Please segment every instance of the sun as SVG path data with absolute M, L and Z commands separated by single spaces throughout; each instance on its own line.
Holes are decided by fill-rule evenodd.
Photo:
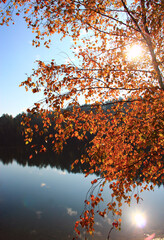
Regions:
M 142 47 L 139 45 L 135 44 L 135 45 L 130 46 L 127 50 L 126 56 L 127 54 L 127 58 L 129 61 L 138 60 L 140 58 L 141 58 L 143 51 Z

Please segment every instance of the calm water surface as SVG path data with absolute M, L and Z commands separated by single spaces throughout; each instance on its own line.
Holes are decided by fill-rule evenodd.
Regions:
M 12 158 L 11 163 L 5 164 L 4 161 L 0 161 L 0 239 L 7 240 L 62 240 L 71 239 L 74 235 L 74 223 L 79 217 L 83 210 L 85 197 L 91 182 L 95 177 L 94 175 L 87 178 L 81 173 L 70 173 L 66 170 L 62 170 L 58 168 L 48 166 L 44 167 L 28 166 L 23 166 Z M 150 234 L 155 233 L 156 235 L 154 239 L 159 240 L 164 239 L 164 189 L 162 185 L 160 188 L 156 187 L 154 192 L 147 192 L 140 195 L 144 200 L 138 205 L 133 203 L 131 207 L 123 206 L 123 222 L 121 231 L 112 231 L 110 240 L 142 240 Z M 96 240 L 105 240 L 111 227 L 112 218 L 109 214 L 104 219 L 96 217 L 95 230 L 95 236 L 86 238 Z M 144 226 L 138 226 L 134 221 L 134 215 L 139 212 L 145 215 L 145 219 Z M 105 193 L 105 199 L 110 199 L 110 193 L 107 186 Z M 83 232 L 80 239 L 85 239 Z

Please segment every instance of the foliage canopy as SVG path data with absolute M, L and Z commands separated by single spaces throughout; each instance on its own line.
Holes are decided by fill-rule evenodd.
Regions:
M 140 191 L 146 190 L 151 181 L 155 186 L 157 179 L 163 182 L 164 170 L 164 96 L 163 65 L 164 59 L 163 52 L 164 46 L 163 42 L 164 32 L 164 5 L 162 0 L 88 0 L 24 0 L 0 1 L 2 9 L 1 14 L 1 24 L 9 24 L 12 19 L 14 10 L 17 15 L 23 12 L 25 20 L 35 34 L 33 45 L 39 47 L 42 40 L 46 47 L 50 47 L 50 35 L 60 33 L 63 38 L 68 36 L 73 39 L 74 45 L 72 50 L 78 60 L 77 64 L 72 63 L 57 65 L 54 59 L 48 64 L 38 60 L 38 67 L 28 79 L 20 84 L 27 89 L 31 89 L 34 94 L 43 90 L 45 98 L 35 104 L 33 108 L 27 110 L 32 113 L 39 113 L 43 120 L 43 131 L 36 125 L 33 131 L 30 126 L 30 119 L 26 116 L 24 117 L 26 129 L 25 134 L 26 142 L 32 142 L 33 135 L 39 131 L 41 135 L 52 125 L 48 114 L 54 113 L 53 120 L 55 124 L 55 135 L 50 134 L 45 137 L 45 145 L 40 146 L 42 151 L 46 151 L 46 142 L 51 140 L 55 151 L 62 150 L 63 145 L 71 136 L 82 140 L 87 137 L 88 133 L 92 134 L 93 138 L 87 150 L 87 156 L 82 156 L 80 162 L 89 162 L 90 168 L 86 175 L 99 171 L 102 177 L 92 182 L 93 186 L 92 190 L 99 186 L 98 195 L 90 194 L 86 200 L 87 209 L 76 224 L 75 229 L 79 233 L 78 226 L 86 227 L 88 232 L 93 233 L 95 207 L 103 200 L 102 195 L 103 187 L 107 182 L 112 192 L 112 199 L 103 211 L 98 211 L 98 215 L 103 216 L 111 210 L 115 215 L 121 216 L 121 206 L 123 201 L 130 204 L 132 195 L 139 201 L 139 193 L 132 194 L 133 190 L 140 186 Z M 128 49 L 135 45 L 142 46 L 142 56 L 128 59 Z M 89 111 L 84 110 L 80 103 L 81 97 L 85 98 L 85 103 L 90 105 Z M 114 221 L 113 226 L 117 228 L 122 220 Z M 142 183 L 137 179 L 142 176 Z M 110 109 L 105 108 L 110 105 Z

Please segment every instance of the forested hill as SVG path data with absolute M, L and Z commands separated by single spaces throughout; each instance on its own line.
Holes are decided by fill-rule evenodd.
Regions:
M 26 149 L 28 145 L 25 146 L 24 139 L 24 129 L 22 125 L 21 126 L 22 118 L 24 114 L 20 114 L 15 117 L 15 118 L 10 115 L 6 114 L 5 114 L 0 117 L 0 147 L 26 147 Z M 45 136 L 51 134 L 55 134 L 54 129 L 54 125 L 53 120 L 50 129 L 49 127 L 49 132 L 45 132 L 44 134 L 40 135 L 39 133 L 34 135 L 33 138 L 33 144 L 39 145 L 45 143 Z M 35 124 L 36 124 L 42 127 L 42 120 L 40 116 L 30 115 L 32 126 L 33 128 Z M 73 138 L 74 139 L 70 139 L 68 142 L 70 145 L 73 141 L 74 144 L 78 144 L 79 141 L 77 139 Z
M 5 114 L 0 117 L 0 145 L 1 147 L 6 146 L 12 146 L 12 147 L 20 145 L 24 145 L 24 138 L 22 133 L 22 129 L 23 130 L 21 126 L 22 116 L 24 114 L 21 114 L 17 115 L 14 119 L 11 115 Z
M 13 158 L 17 160 L 20 164 L 25 165 L 27 164 L 32 165 L 45 166 L 49 165 L 58 166 L 52 164 L 55 159 L 55 164 L 59 164 L 66 162 L 68 166 L 63 166 L 60 168 L 70 171 L 71 165 L 75 160 L 80 158 L 81 154 L 85 154 L 90 140 L 93 139 L 93 135 L 88 133 L 88 140 L 81 141 L 74 137 L 68 140 L 66 145 L 64 147 L 63 152 L 59 155 L 52 155 L 52 158 L 48 157 L 44 154 L 43 157 L 39 153 L 39 158 L 42 162 L 38 161 L 38 154 L 36 155 L 34 154 L 32 160 L 31 158 L 29 162 L 29 156 L 33 153 L 35 149 L 31 149 L 29 145 L 25 145 L 23 132 L 24 128 L 21 124 L 23 114 L 18 114 L 15 118 L 7 114 L 5 114 L 0 117 L 0 155 L 1 161 L 8 164 L 9 162 L 13 161 Z M 53 121 L 48 133 L 41 135 L 34 135 L 32 144 L 40 145 L 45 143 L 45 134 L 55 134 L 54 129 L 54 124 Z M 31 115 L 32 125 L 38 124 L 38 125 L 42 124 L 42 120 L 40 116 L 35 117 L 35 115 Z M 87 167 L 85 166 L 77 165 L 74 171 L 77 172 L 83 171 Z M 52 144 L 47 144 L 47 153 L 52 153 Z M 87 111 L 91 109 L 90 108 L 88 105 L 83 108 Z M 139 169 L 138 175 L 142 181 L 142 177 Z M 104 108 L 104 111 L 110 108 L 110 105 Z M 45 163 L 43 162 L 46 158 Z M 23 158 L 23 163 L 22 161 Z
M 17 117 L 12 117 L 12 115 L 5 114 L 0 117 L 0 145 L 1 147 L 5 146 L 9 147 L 8 146 L 14 147 L 15 146 L 24 146 L 23 126 L 21 124 L 22 120 L 22 116 L 25 114 L 23 113 L 16 116 Z M 30 115 L 32 122 L 33 127 L 36 123 L 39 126 L 43 125 L 42 124 L 42 122 L 41 117 L 35 117 L 35 115 Z M 41 136 L 38 134 L 33 137 L 33 141 L 36 143 L 41 144 L 45 139 L 45 135 Z M 108 103 L 104 104 L 103 109 L 105 111 L 110 109 L 113 104 L 110 102 L 106 102 Z M 90 105 L 84 105 L 80 108 L 85 111 L 90 111 L 91 107 Z M 54 124 L 52 119 L 52 124 L 47 134 L 53 134 L 54 132 Z M 73 110 L 69 106 L 66 110 L 66 111 L 70 111 Z M 127 107 L 127 105 L 125 102 L 124 104 L 124 109 L 128 108 Z M 50 119 L 52 116 L 51 114 Z
M 57 167 L 63 169 L 71 170 L 71 165 L 75 160 L 80 158 L 81 154 L 85 153 L 86 146 L 89 142 L 87 140 L 81 141 L 75 138 L 72 138 L 68 140 L 66 145 L 64 145 L 64 149 L 60 154 L 56 154 L 52 152 L 52 145 L 47 144 L 47 153 L 40 154 L 38 150 L 38 154 L 33 154 L 37 147 L 33 149 L 30 145 L 26 145 L 24 139 L 24 129 L 21 124 L 24 113 L 17 115 L 14 119 L 11 115 L 5 114 L 0 117 L 0 159 L 3 163 L 7 164 L 11 162 L 15 159 L 19 164 L 24 165 L 28 164 L 30 166 L 38 166 L 40 167 L 49 165 L 53 167 Z M 52 125 L 48 132 L 42 135 L 35 135 L 33 138 L 32 144 L 37 144 L 39 149 L 40 145 L 45 143 L 45 134 L 54 134 L 54 125 L 52 121 Z M 32 121 L 32 125 L 38 124 L 38 125 L 42 124 L 42 120 L 40 116 L 30 115 Z M 86 168 L 86 163 L 83 167 L 80 164 L 75 167 L 74 172 L 80 172 L 84 168 Z M 34 155 L 32 159 L 29 159 L 30 154 Z

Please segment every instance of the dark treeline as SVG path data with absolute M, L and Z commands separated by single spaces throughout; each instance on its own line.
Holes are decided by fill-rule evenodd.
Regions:
M 18 147 L 24 148 L 29 150 L 28 145 L 25 145 L 24 136 L 24 127 L 20 124 L 23 120 L 22 118 L 24 114 L 20 114 L 15 117 L 15 118 L 10 115 L 6 114 L 5 114 L 0 117 L 0 147 Z M 52 121 L 48 131 L 43 134 L 35 133 L 33 137 L 32 144 L 41 145 L 41 144 L 45 144 L 45 136 L 50 134 L 55 134 L 54 128 L 54 124 L 55 124 L 52 119 Z M 30 114 L 27 115 L 30 116 L 31 120 L 31 124 L 32 130 L 36 124 L 39 126 L 39 129 L 42 129 L 43 124 L 41 116 L 37 116 Z M 79 142 L 76 138 L 72 138 L 68 140 L 68 144 L 74 144 L 75 147 Z M 52 149 L 51 146 L 47 144 L 48 150 Z M 84 140 L 83 145 L 81 142 L 81 147 L 87 143 Z M 53 115 L 50 114 L 49 119 L 53 118 Z M 88 136 L 90 141 L 91 137 L 92 136 Z
M 88 139 L 81 141 L 74 137 L 67 140 L 67 144 L 64 145 L 63 151 L 59 154 L 52 152 L 52 143 L 50 142 L 45 143 L 45 139 L 46 135 L 53 134 L 54 136 L 55 132 L 54 127 L 55 121 L 53 121 L 53 114 L 50 114 L 49 117 L 51 121 L 51 125 L 48 130 L 49 131 L 42 134 L 36 131 L 33 136 L 32 143 L 26 145 L 25 142 L 24 132 L 24 128 L 21 123 L 23 120 L 24 113 L 23 113 L 16 116 L 17 117 L 12 117 L 11 115 L 5 114 L 0 117 L 0 158 L 3 163 L 6 164 L 12 163 L 13 159 L 14 159 L 20 164 L 24 166 L 32 166 L 45 167 L 49 165 L 52 167 L 58 167 L 62 169 L 67 169 L 67 171 L 71 171 L 71 165 L 76 159 L 80 159 L 81 154 L 86 154 L 86 149 L 89 145 L 89 141 L 93 139 L 93 135 L 88 133 L 87 134 Z M 28 115 L 31 119 L 30 124 L 33 130 L 35 127 L 37 124 L 40 130 L 43 128 L 43 122 L 41 117 L 42 116 L 28 113 Z M 74 166 L 74 172 L 80 172 L 87 168 L 86 164 L 81 165 L 80 163 Z M 41 144 L 46 145 L 47 153 L 39 153 L 40 148 Z M 92 106 L 88 105 L 84 105 L 80 108 L 85 111 L 90 111 Z M 103 110 L 105 111 L 111 108 L 110 101 L 109 104 L 104 105 Z M 72 111 L 72 107 L 68 106 L 70 107 L 62 111 Z M 28 159 L 31 154 L 33 155 L 32 159 Z M 37 145 L 33 148 L 31 148 L 31 145 Z M 37 154 L 35 154 L 35 150 L 37 150 Z
M 11 115 L 5 114 L 0 117 L 0 147 L 15 147 L 19 146 L 23 147 L 25 146 L 24 141 L 24 137 L 23 132 L 24 134 L 24 128 L 21 124 L 24 113 L 22 113 L 14 117 Z M 54 127 L 53 114 L 50 114 L 49 117 L 51 121 L 51 125 L 48 132 L 42 135 L 35 133 L 33 137 L 33 144 L 35 144 L 39 145 L 44 143 L 45 145 L 45 135 L 54 134 Z M 40 129 L 42 129 L 43 124 L 41 116 L 37 115 L 29 114 L 27 115 L 30 116 L 31 120 L 30 124 L 33 129 L 35 125 L 36 123 Z M 103 111 L 111 110 L 111 106 L 117 105 L 117 102 L 116 104 L 112 102 L 107 102 L 102 106 Z M 92 106 L 88 105 L 84 105 L 80 107 L 82 108 L 81 109 L 85 111 L 90 111 Z M 123 106 L 124 106 L 122 109 L 125 113 L 129 105 L 124 101 Z M 72 107 L 67 107 L 69 108 L 62 110 L 67 112 L 72 110 Z M 87 136 L 89 141 L 94 137 L 89 134 Z M 75 139 L 71 139 L 68 141 L 75 141 Z M 121 102 L 122 101 L 121 97 L 118 102 L 120 101 Z M 50 147 L 52 146 L 47 146 Z
M 22 116 L 22 114 L 17 115 L 14 119 L 11 115 L 5 114 L 0 117 L 0 146 L 3 147 L 9 147 L 24 146 L 24 138 L 22 132 L 23 130 L 21 126 Z
M 74 137 L 67 140 L 67 144 L 64 145 L 63 151 L 59 154 L 53 152 L 51 142 L 45 143 L 45 136 L 51 134 L 55 135 L 54 128 L 55 121 L 53 121 L 53 114 L 50 114 L 49 118 L 51 119 L 51 125 L 46 133 L 40 135 L 39 132 L 34 134 L 33 139 L 31 144 L 27 145 L 25 144 L 24 133 L 24 128 L 21 123 L 22 122 L 24 113 L 15 116 L 17 117 L 12 117 L 11 115 L 5 114 L 0 117 L 0 160 L 5 164 L 12 163 L 14 158 L 20 165 L 27 166 L 32 166 L 45 167 L 49 165 L 52 167 L 56 167 L 63 170 L 65 169 L 70 172 L 71 170 L 71 165 L 76 159 L 80 159 L 81 155 L 86 154 L 86 150 L 89 145 L 89 141 L 93 139 L 93 135 L 88 133 L 87 135 L 88 139 L 81 141 Z M 40 130 L 42 128 L 43 124 L 41 116 L 37 115 L 27 114 L 31 119 L 30 123 L 32 128 L 37 124 Z M 75 164 L 73 172 L 79 172 L 83 171 L 88 167 L 85 163 L 84 165 L 80 164 Z M 42 144 L 46 145 L 47 153 L 39 153 L 40 147 Z M 83 105 L 82 110 L 86 111 L 90 111 L 91 107 L 90 105 Z M 103 108 L 104 111 L 111 108 L 111 104 L 106 104 Z M 66 111 L 72 111 L 71 107 L 67 107 Z M 31 145 L 35 145 L 37 146 L 31 149 Z M 29 157 L 32 154 L 33 156 L 30 160 Z M 35 154 L 35 150 L 37 150 L 37 154 Z
M 23 114 L 18 114 L 15 118 L 7 114 L 5 114 L 0 117 L 0 160 L 5 164 L 13 163 L 12 162 L 14 158 L 20 165 L 27 166 L 36 166 L 41 168 L 48 166 L 59 168 L 71 172 L 71 165 L 76 159 L 80 159 L 81 154 L 86 154 L 86 150 L 89 145 L 90 139 L 91 141 L 94 136 L 88 133 L 88 140 L 81 141 L 76 138 L 70 138 L 67 143 L 64 147 L 63 151 L 59 154 L 52 152 L 52 144 L 48 142 L 46 145 L 47 153 L 40 153 L 34 154 L 37 147 L 31 149 L 30 145 L 26 145 L 24 139 L 24 128 L 21 124 Z M 54 126 L 55 122 L 51 121 L 51 125 L 47 133 L 41 134 L 34 134 L 33 139 L 31 144 L 38 145 L 38 150 L 40 149 L 40 145 L 43 144 L 45 145 L 45 136 L 51 134 L 55 134 L 54 130 Z M 30 115 L 31 121 L 31 126 L 34 127 L 36 123 L 41 129 L 43 123 L 41 116 Z M 81 166 L 80 162 L 77 166 L 76 164 L 73 172 L 82 172 L 88 167 L 86 164 Z M 105 111 L 111 108 L 110 102 L 103 106 L 103 110 Z M 142 170 L 143 166 L 138 170 L 137 174 L 142 180 Z M 83 106 L 83 110 L 88 111 L 92 108 L 88 105 Z M 124 111 L 126 112 L 128 105 L 124 102 Z M 32 154 L 34 158 L 29 159 L 30 154 Z M 158 183 L 163 182 L 159 179 L 156 179 Z M 52 113 L 49 118 L 53 117 Z M 149 151 L 151 146 L 146 150 Z M 71 111 L 71 108 L 66 110 Z
M 22 125 L 21 126 L 22 118 L 23 114 L 19 114 L 14 119 L 11 115 L 5 114 L 0 118 L 0 159 L 4 164 L 8 164 L 13 162 L 14 160 L 18 162 L 21 166 L 36 166 L 40 168 L 49 166 L 59 168 L 62 170 L 66 170 L 71 173 L 71 165 L 76 159 L 80 159 L 80 156 L 86 152 L 86 146 L 88 146 L 88 140 L 80 141 L 76 138 L 72 138 L 67 141 L 67 144 L 64 145 L 63 151 L 59 154 L 53 152 L 51 143 L 46 145 L 47 151 L 46 153 L 35 153 L 37 146 L 35 148 L 31 148 L 31 145 L 26 145 L 24 139 L 24 129 Z M 45 144 L 45 134 L 41 135 L 38 133 L 33 136 L 32 144 L 38 145 L 38 151 L 41 144 Z M 42 127 L 42 120 L 40 116 L 30 115 L 32 127 L 36 124 Z M 87 164 L 77 164 L 74 168 L 73 172 L 83 172 L 87 168 Z M 53 121 L 51 126 L 46 134 L 54 134 L 54 126 Z M 28 159 L 31 154 L 33 155 L 32 159 Z

